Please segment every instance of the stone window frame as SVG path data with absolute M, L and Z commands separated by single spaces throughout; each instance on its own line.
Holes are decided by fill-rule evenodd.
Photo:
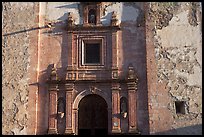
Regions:
M 82 35 L 84 36 L 79 36 L 78 49 L 78 65 L 79 69 L 105 69 L 106 67 L 106 61 L 107 47 L 106 36 L 100 36 L 90 35 L 92 36 L 88 35 Z M 96 42 L 100 42 L 101 46 L 100 44 L 100 55 L 101 53 L 100 60 L 101 60 L 100 63 L 101 64 L 95 63 L 88 64 L 84 63 L 83 50 L 84 43 L 98 43 Z

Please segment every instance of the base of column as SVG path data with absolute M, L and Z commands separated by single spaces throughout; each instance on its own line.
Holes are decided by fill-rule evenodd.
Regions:
M 140 133 L 136 127 L 132 127 L 134 128 L 129 128 L 128 133 L 131 134 L 140 134 Z
M 65 134 L 68 135 L 73 135 L 74 134 L 72 130 L 73 129 L 65 129 Z
M 58 134 L 57 129 L 48 129 L 48 134 Z
M 121 133 L 121 130 L 118 128 L 113 128 L 112 130 L 112 134 L 117 134 Z

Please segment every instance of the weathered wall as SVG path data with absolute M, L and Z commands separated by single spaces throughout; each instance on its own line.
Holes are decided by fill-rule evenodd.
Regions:
M 148 41 L 147 48 L 151 45 L 152 46 L 147 52 L 147 64 L 149 80 L 148 82 L 150 123 L 150 134 L 202 134 L 201 125 L 202 127 L 202 55 L 202 47 L 201 16 L 201 10 L 200 3 L 190 3 L 181 3 L 169 2 L 162 5 L 157 3 L 151 3 L 151 8 L 148 12 L 151 19 L 147 21 L 147 28 Z M 175 101 L 186 101 L 186 114 L 176 114 Z M 156 69 L 153 74 L 151 68 L 153 65 Z M 155 24 L 148 22 L 150 20 L 155 22 Z M 149 79 L 152 77 L 154 82 Z M 166 9 L 170 9 L 171 8 L 168 13 Z M 153 58 L 149 59 L 151 55 Z M 149 41 L 150 39 L 153 43 Z
M 36 107 L 35 103 L 36 99 L 37 87 L 32 85 L 37 82 L 37 50 L 38 42 L 37 44 L 38 35 L 38 31 L 32 29 L 38 27 L 38 3 L 29 2 L 31 3 L 24 2 L 20 3 L 10 2 L 2 2 L 2 34 L 3 32 L 2 41 L 2 68 L 3 66 L 2 77 L 3 81 L 2 82 L 2 134 L 35 134 L 36 118 L 35 119 Z
M 137 110 L 138 128 L 142 134 L 201 134 L 202 116 L 202 95 L 201 76 L 202 72 L 201 43 L 202 38 L 201 31 L 201 13 L 199 5 L 189 9 L 189 3 L 182 3 L 179 7 L 175 6 L 173 2 L 158 6 L 157 3 L 151 3 L 151 10 L 146 11 L 146 25 L 145 27 L 143 3 L 135 2 L 108 2 L 103 4 L 104 9 L 101 16 L 101 21 L 103 25 L 109 25 L 112 11 L 116 11 L 122 31 L 118 32 L 118 62 L 121 78 L 126 77 L 128 64 L 132 63 L 139 77 Z M 68 12 L 73 12 L 73 16 L 76 25 L 82 24 L 82 11 L 79 2 L 66 2 L 18 3 L 2 3 L 3 10 L 2 17 L 2 65 L 3 69 L 2 74 L 2 126 L 3 134 L 47 134 L 48 124 L 48 89 L 45 83 L 50 73 L 52 64 L 56 64 L 60 78 L 64 78 L 68 62 L 67 47 L 69 39 L 65 29 Z M 178 100 L 186 101 L 186 115 L 177 115 L 175 111 L 175 106 L 174 102 Z M 53 28 L 38 29 L 38 26 L 43 27 L 49 22 L 57 22 Z M 122 85 L 122 91 L 121 95 L 126 96 L 126 87 Z M 165 8 L 169 6 L 176 9 L 167 11 Z M 82 91 L 84 87 L 78 87 L 77 91 Z M 125 121 L 122 121 L 122 125 L 125 125 Z M 108 92 L 110 90 L 103 88 Z

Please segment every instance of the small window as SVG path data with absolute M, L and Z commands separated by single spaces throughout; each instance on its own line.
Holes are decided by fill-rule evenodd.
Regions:
M 176 110 L 176 114 L 185 114 L 185 101 L 176 101 L 175 104 Z
M 87 64 L 100 64 L 101 62 L 100 55 L 101 49 L 100 51 L 101 44 L 99 43 L 85 43 L 84 52 L 84 63 Z

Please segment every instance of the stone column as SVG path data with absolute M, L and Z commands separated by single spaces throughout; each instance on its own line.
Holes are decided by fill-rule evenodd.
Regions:
M 50 84 L 49 87 L 49 121 L 48 134 L 55 134 L 59 133 L 57 131 L 57 89 L 58 91 L 57 86 L 57 84 Z
M 137 84 L 135 80 L 130 80 L 130 82 L 129 80 L 127 84 L 128 88 L 128 107 L 129 121 L 128 132 L 131 133 L 135 133 L 139 132 L 137 130 L 137 113 L 136 115 L 137 111 L 137 91 L 136 93 L 137 89 Z
M 73 114 L 72 112 L 73 116 L 73 133 L 74 135 L 78 135 L 78 109 L 73 109 Z
M 68 68 L 72 68 L 73 64 L 73 57 L 74 59 L 73 54 L 74 54 L 73 51 L 73 43 L 72 45 L 73 39 L 73 33 L 74 32 L 70 31 L 68 33 L 68 39 L 67 37 L 68 43 L 68 54 L 67 52 L 68 58 Z
M 113 83 L 112 86 L 112 131 L 113 135 L 115 133 L 119 133 L 121 132 L 120 125 L 120 103 L 119 88 L 119 83 Z
M 118 47 L 117 42 L 117 32 L 113 31 L 112 34 L 112 69 L 118 68 L 117 67 L 117 51 Z
M 72 84 L 65 84 L 66 90 L 66 125 L 65 134 L 73 134 L 72 119 L 72 106 L 73 100 L 72 102 L 73 89 L 74 85 Z

